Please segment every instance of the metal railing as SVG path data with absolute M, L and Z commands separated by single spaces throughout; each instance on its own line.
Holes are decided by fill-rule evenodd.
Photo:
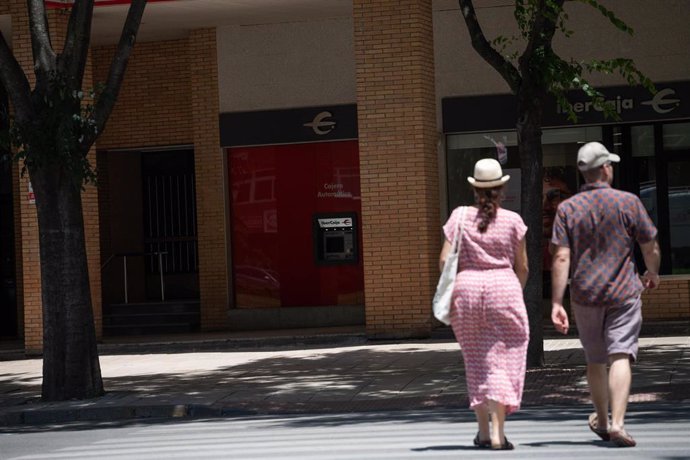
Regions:
M 165 301 L 165 289 L 163 263 L 163 255 L 167 255 L 167 251 L 155 251 L 151 252 L 138 252 L 116 253 L 111 255 L 101 267 L 102 271 L 113 260 L 117 257 L 122 257 L 123 261 L 123 276 L 124 298 L 124 303 L 128 304 L 128 292 L 127 259 L 129 257 L 137 257 L 158 256 L 159 274 L 160 283 L 161 301 Z

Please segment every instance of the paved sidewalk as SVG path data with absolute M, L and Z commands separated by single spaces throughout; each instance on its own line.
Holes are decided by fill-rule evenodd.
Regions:
M 111 354 L 101 351 L 101 367 L 107 394 L 94 400 L 47 403 L 40 402 L 41 359 L 28 359 L 0 362 L 0 426 L 81 421 L 107 421 L 137 418 L 158 418 L 228 416 L 242 414 L 332 413 L 377 410 L 434 408 L 467 408 L 464 372 L 458 345 L 452 340 L 407 341 L 399 343 L 369 343 L 355 337 L 354 344 L 312 345 L 305 349 L 204 351 L 160 354 Z M 649 337 L 640 339 L 639 359 L 634 368 L 631 402 L 690 402 L 690 335 L 671 337 Z M 583 354 L 577 338 L 545 339 L 546 367 L 527 371 L 523 406 L 580 404 L 588 401 Z

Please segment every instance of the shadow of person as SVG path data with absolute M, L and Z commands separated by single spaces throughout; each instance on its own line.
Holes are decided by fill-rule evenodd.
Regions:
M 440 445 L 436 446 L 431 446 L 416 448 L 409 449 L 414 452 L 437 451 L 461 451 L 468 450 L 485 451 L 489 451 L 492 449 L 481 449 L 473 445 Z
M 600 440 L 584 441 L 576 441 L 556 440 L 548 441 L 525 443 L 520 444 L 527 447 L 538 447 L 561 446 L 584 446 L 591 445 L 601 447 L 607 447 L 614 445 L 611 443 Z

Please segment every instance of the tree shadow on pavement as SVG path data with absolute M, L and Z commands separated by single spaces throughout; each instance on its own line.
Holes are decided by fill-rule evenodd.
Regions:
M 413 417 L 408 413 L 400 414 L 400 421 L 414 420 L 428 409 L 455 409 L 433 416 L 453 423 L 474 417 L 468 408 L 463 365 L 459 350 L 452 347 L 432 349 L 408 343 L 397 347 L 376 346 L 314 349 L 299 354 L 294 351 L 259 353 L 239 364 L 231 364 L 234 351 L 214 355 L 213 365 L 192 365 L 184 371 L 159 372 L 160 366 L 147 371 L 130 372 L 126 375 L 103 378 L 108 394 L 95 400 L 60 403 L 64 408 L 73 409 L 95 406 L 106 409 L 110 407 L 180 404 L 218 409 L 218 417 L 233 414 L 282 415 L 327 414 L 317 419 L 293 419 L 291 423 L 346 424 L 370 422 L 380 416 L 375 412 L 385 412 L 389 421 L 392 411 L 409 410 L 422 411 Z M 522 409 L 559 405 L 561 414 L 550 410 L 530 412 L 528 416 L 546 420 L 561 419 L 568 416 L 567 406 L 577 407 L 573 415 L 582 416 L 582 405 L 588 402 L 584 357 L 579 348 L 545 352 L 547 366 L 527 371 Z M 642 348 L 634 372 L 631 402 L 686 401 L 690 393 L 687 383 L 690 378 L 690 354 L 686 346 L 660 345 Z M 12 393 L 28 397 L 27 408 L 40 393 L 40 384 L 19 374 L 5 373 L 0 376 L 0 404 L 12 400 Z M 160 356 L 161 361 L 173 363 L 186 354 Z M 353 413 L 368 413 L 356 417 Z M 344 418 L 335 414 L 347 414 Z

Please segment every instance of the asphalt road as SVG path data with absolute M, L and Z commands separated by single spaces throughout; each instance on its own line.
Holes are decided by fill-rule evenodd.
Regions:
M 165 459 L 414 459 L 454 458 L 607 459 L 658 459 L 671 460 L 690 459 L 690 408 L 686 405 L 661 405 L 639 404 L 630 407 L 627 429 L 638 440 L 638 448 L 618 449 L 594 437 L 587 429 L 586 417 L 590 410 L 587 406 L 530 408 L 520 412 L 509 419 L 507 435 L 517 448 L 511 452 L 495 452 L 475 449 L 470 442 L 477 431 L 470 411 L 431 410 L 314 415 L 247 417 L 177 422 L 151 420 L 145 423 L 74 424 L 19 428 L 12 432 L 0 432 L 0 460 L 79 459 L 131 459 L 142 460 Z

